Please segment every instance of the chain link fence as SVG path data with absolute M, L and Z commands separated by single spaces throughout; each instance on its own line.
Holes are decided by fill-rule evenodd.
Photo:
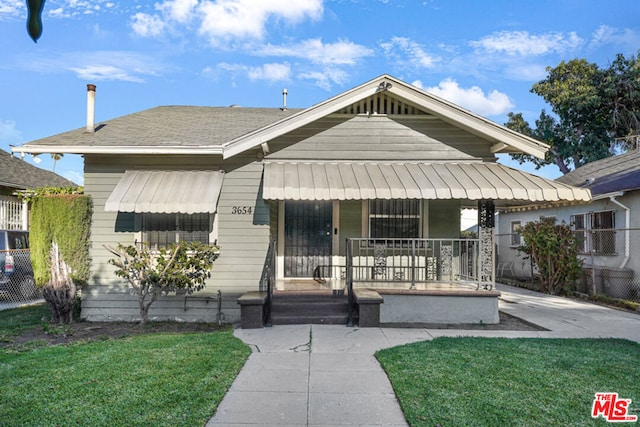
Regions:
M 592 295 L 596 294 L 618 299 L 640 302 L 640 229 L 591 229 L 575 231 L 579 247 L 580 257 L 583 261 L 583 274 L 576 284 L 576 292 Z M 520 234 L 496 234 L 496 281 L 508 283 L 515 281 L 529 283 L 535 287 L 539 280 L 538 272 L 526 255 L 516 249 L 523 243 Z
M 0 251 L 0 310 L 16 307 L 26 303 L 35 302 L 43 298 L 39 289 L 35 284 L 29 249 L 21 249 L 19 250 L 4 250 Z

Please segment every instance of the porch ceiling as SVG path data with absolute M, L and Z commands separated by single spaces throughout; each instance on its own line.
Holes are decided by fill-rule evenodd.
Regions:
M 365 162 L 267 162 L 264 166 L 264 180 L 263 197 L 267 200 L 346 200 L 369 199 L 448 199 L 471 200 L 489 199 L 507 204 L 515 204 L 527 202 L 590 201 L 590 191 L 550 180 L 495 163 L 470 162 L 466 163 L 442 162 L 399 162 L 387 163 Z
M 224 173 L 217 171 L 150 171 L 128 170 L 121 178 L 105 203 L 105 211 L 112 211 L 146 213 L 216 213 L 218 200 L 223 181 Z

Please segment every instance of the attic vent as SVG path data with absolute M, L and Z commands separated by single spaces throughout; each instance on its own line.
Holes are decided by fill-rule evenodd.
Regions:
M 348 114 L 372 114 L 417 115 L 425 115 L 426 113 L 414 107 L 389 96 L 379 93 L 373 95 L 356 103 L 352 104 L 341 110 L 337 113 Z

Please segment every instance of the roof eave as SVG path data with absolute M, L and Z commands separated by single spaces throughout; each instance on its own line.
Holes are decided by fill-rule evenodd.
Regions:
M 492 148 L 492 152 L 522 152 L 543 159 L 550 147 L 544 143 L 507 128 L 434 95 L 421 90 L 400 81 L 395 81 L 399 84 L 391 86 L 389 92 L 394 93 L 417 105 L 425 105 L 426 101 L 429 112 L 450 123 L 454 123 L 472 133 L 480 135 L 491 140 L 495 140 L 496 144 Z
M 391 86 L 387 85 L 385 90 L 398 96 L 446 121 L 462 128 L 475 134 L 496 142 L 492 148 L 492 152 L 515 152 L 528 154 L 544 160 L 546 153 L 550 147 L 546 144 L 509 129 L 411 85 L 405 83 L 391 76 L 384 74 L 354 88 L 288 117 L 242 136 L 223 144 L 223 158 L 229 158 L 260 145 L 286 133 L 333 113 L 375 93 L 380 87 L 380 82 L 391 81 Z
M 383 75 L 343 93 L 322 102 L 314 105 L 302 111 L 287 117 L 223 144 L 223 158 L 227 159 L 257 146 L 328 115 L 348 106 L 352 104 L 355 100 L 371 95 L 371 90 L 375 90 L 378 86 L 378 82 L 381 78 L 386 79 L 393 79 L 389 76 Z
M 178 147 L 172 146 L 168 147 L 158 146 L 41 146 L 23 145 L 25 146 L 11 147 L 12 152 L 24 154 L 42 154 L 49 153 L 72 154 L 77 154 L 81 155 L 86 154 L 156 154 L 179 155 L 197 154 L 222 155 L 223 151 L 221 147 L 182 146 Z

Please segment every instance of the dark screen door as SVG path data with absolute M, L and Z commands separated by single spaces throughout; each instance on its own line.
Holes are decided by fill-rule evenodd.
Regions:
M 313 277 L 319 273 L 315 269 L 322 269 L 320 275 L 324 276 L 330 272 L 332 247 L 332 201 L 292 201 L 285 203 L 285 277 Z

